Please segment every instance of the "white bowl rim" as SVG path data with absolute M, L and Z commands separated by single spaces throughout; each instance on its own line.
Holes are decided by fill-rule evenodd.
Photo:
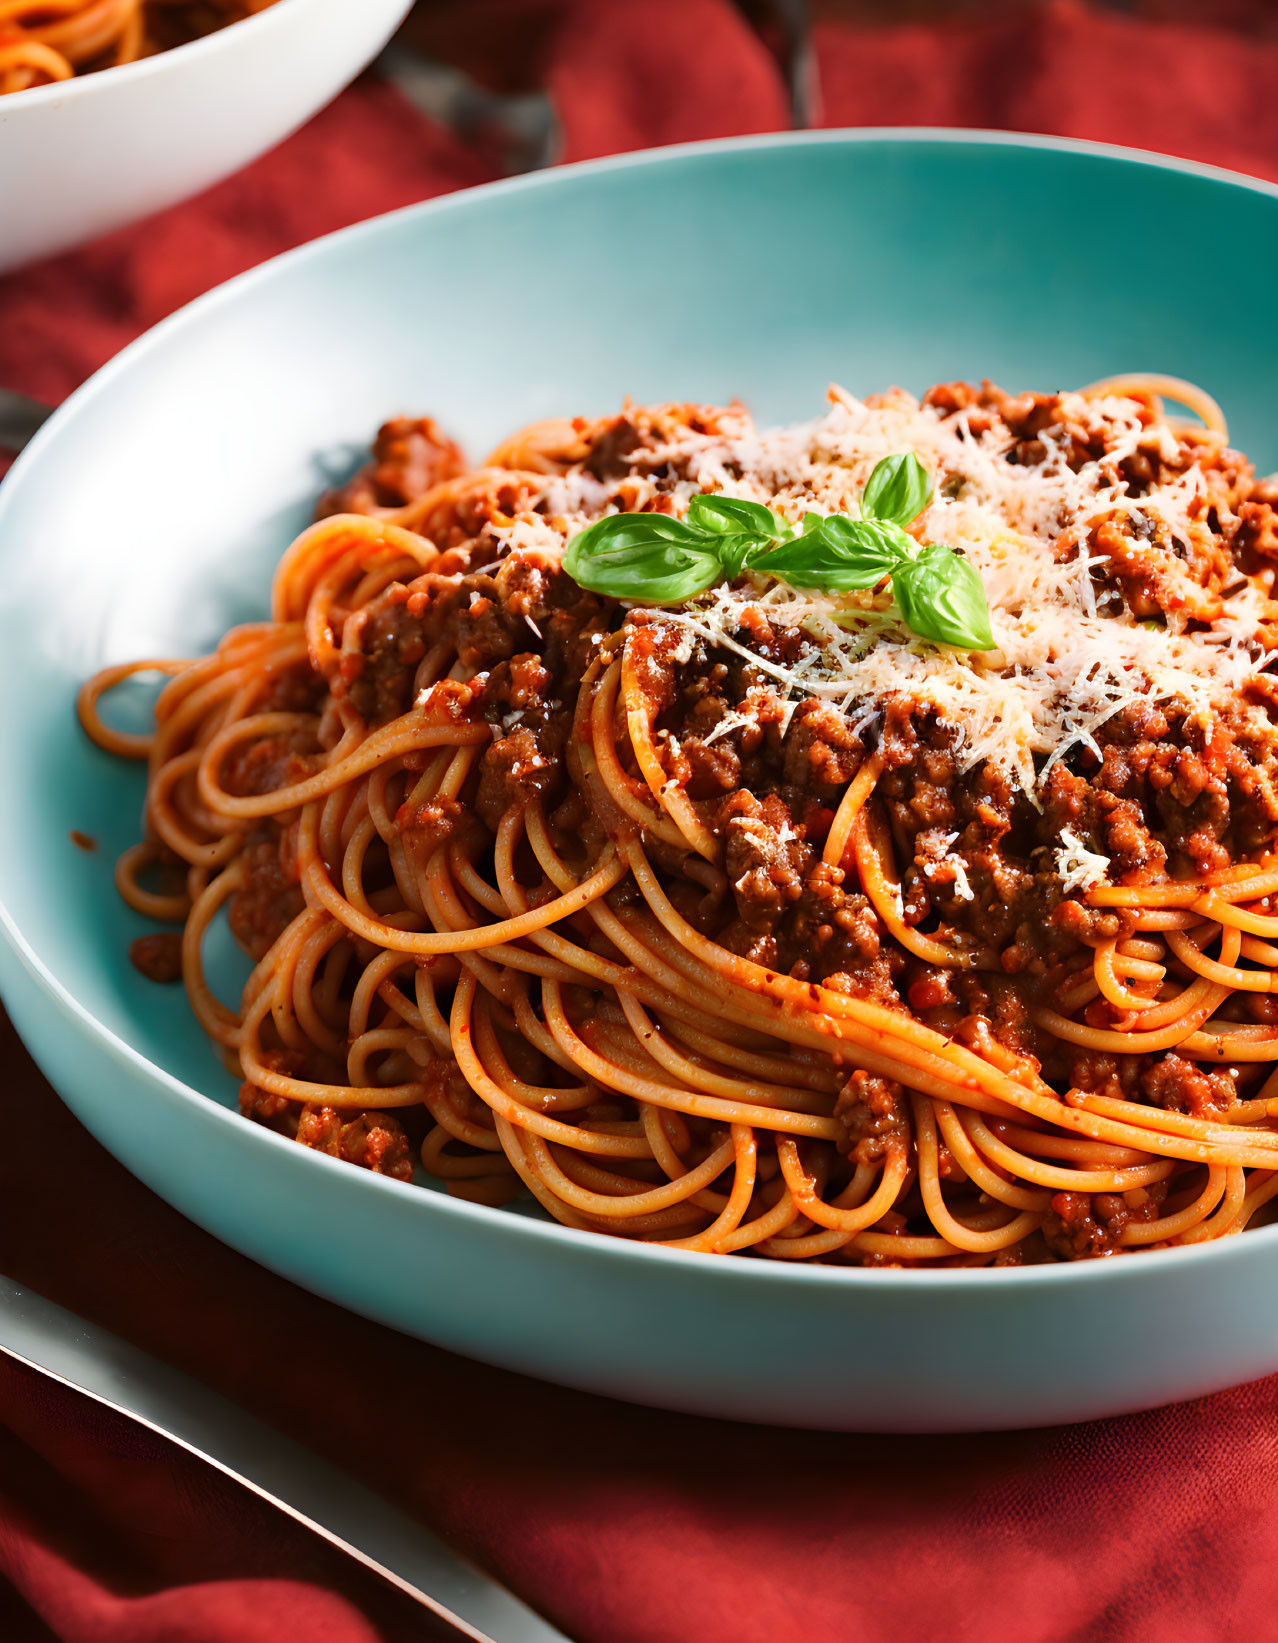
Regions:
M 251 1122 L 182 1081 L 122 1039 L 77 999 L 29 946 L 0 892 L 0 932 L 37 983 L 96 1040 L 103 1051 L 155 1086 L 174 1106 L 195 1103 L 206 1120 L 235 1126 L 247 1143 L 276 1147 L 295 1162 L 305 1152 L 313 1168 L 335 1170 L 348 1192 L 407 1194 L 424 1209 L 509 1230 L 512 1236 L 575 1245 L 581 1256 L 611 1262 L 675 1263 L 685 1282 L 701 1271 L 712 1282 L 819 1286 L 836 1292 L 869 1287 L 907 1292 L 974 1288 L 992 1293 L 1030 1285 L 1119 1283 L 1146 1270 L 1167 1275 L 1187 1263 L 1228 1262 L 1236 1251 L 1278 1243 L 1278 1224 L 1252 1229 L 1241 1236 L 1159 1251 L 1132 1251 L 1136 1259 L 1097 1259 L 1005 1268 L 859 1268 L 800 1262 L 723 1259 L 520 1216 L 355 1168 Z M 3 522 L 20 479 L 67 422 L 176 329 L 307 258 L 323 256 L 330 243 L 375 236 L 389 222 L 414 216 L 445 215 L 474 198 L 552 187 L 557 177 L 645 168 L 703 153 L 748 153 L 778 147 L 859 145 L 889 142 L 1025 148 L 1130 162 L 1237 186 L 1278 201 L 1278 185 L 1223 168 L 1124 146 L 1063 137 L 967 128 L 881 126 L 767 134 L 677 144 L 561 166 L 460 190 L 383 213 L 292 248 L 212 288 L 151 327 L 109 360 L 62 403 L 18 458 L 0 486 L 0 543 L 4 542 Z M 248 26 L 272 15 L 274 7 L 233 27 Z
M 167 49 L 133 61 L 8 93 L 0 99 L 0 114 L 11 117 L 16 108 L 35 104 L 38 100 L 51 101 L 85 97 L 101 92 L 103 85 L 120 86 L 126 76 L 131 83 L 174 69 L 174 64 L 188 63 L 197 54 L 212 55 L 227 48 L 226 39 L 243 42 L 242 30 L 265 34 L 269 28 L 286 26 L 277 21 L 282 15 L 286 21 L 308 0 L 276 0 L 264 10 Z

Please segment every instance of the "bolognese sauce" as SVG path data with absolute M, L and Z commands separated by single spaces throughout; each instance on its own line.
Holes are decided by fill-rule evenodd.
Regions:
M 628 406 L 617 416 L 534 425 L 472 471 L 431 419 L 387 423 L 368 469 L 320 504 L 319 523 L 285 556 L 270 624 L 239 631 L 166 687 L 151 756 L 153 834 L 189 864 L 190 917 L 202 926 L 221 906 L 256 968 L 238 1013 L 211 999 L 198 966 L 185 977 L 201 1021 L 242 1067 L 244 1112 L 334 1156 L 406 1179 L 413 1154 L 452 1191 L 496 1202 L 524 1189 L 565 1223 L 716 1252 L 873 1264 L 1001 1264 L 1107 1255 L 1236 1232 L 1278 1195 L 1278 904 L 1278 736 L 1272 656 L 1278 491 L 1228 445 L 1214 407 L 1182 389 L 1202 420 L 1174 420 L 1153 383 L 1132 379 L 1077 393 L 1006 393 L 986 382 L 858 399 L 833 389 L 827 414 L 797 429 L 758 431 L 742 406 Z M 748 500 L 785 521 L 859 516 L 871 470 L 897 450 L 915 452 L 931 486 L 906 551 L 938 543 L 980 573 L 995 644 L 969 653 L 911 631 L 886 582 L 829 594 L 746 572 L 666 604 L 590 591 L 564 569 L 564 546 L 591 522 L 630 513 L 684 520 L 698 495 Z

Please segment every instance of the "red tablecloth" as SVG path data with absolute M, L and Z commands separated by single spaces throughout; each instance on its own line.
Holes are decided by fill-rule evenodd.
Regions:
M 582 1643 L 1217 1643 L 1278 1637 L 1278 1381 L 1267 1381 L 1190 1406 L 1081 1428 L 985 1438 L 869 1439 L 751 1429 L 630 1409 L 474 1366 L 355 1319 L 256 1268 L 189 1224 L 117 1167 L 55 1099 L 10 1034 L 0 1047 L 6 1144 L 0 1150 L 0 1268 L 203 1377 L 348 1467 L 463 1544 Z M 420 1612 L 201 1464 L 33 1375 L 0 1365 L 0 1637 L 85 1643 L 351 1643 L 432 1635 Z M 1002 126 L 1145 145 L 1278 178 L 1278 14 L 1262 0 L 1150 4 L 1123 13 L 1060 0 L 1038 6 L 967 7 L 946 22 L 861 23 L 826 14 L 817 29 L 825 122 Z M 0 383 L 58 399 L 134 335 L 200 290 L 287 246 L 361 217 L 486 178 L 491 163 L 416 117 L 390 89 L 367 77 L 277 152 L 200 199 L 70 257 L 0 282 Z M 776 128 L 786 123 L 786 98 L 772 58 L 725 0 L 463 0 L 451 11 L 438 0 L 420 21 L 427 37 L 508 88 L 538 77 L 555 96 L 568 159 L 649 143 Z

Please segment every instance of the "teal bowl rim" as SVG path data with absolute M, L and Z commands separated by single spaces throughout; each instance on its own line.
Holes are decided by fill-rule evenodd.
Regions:
M 464 189 L 376 216 L 293 248 L 213 288 L 160 321 L 119 352 L 67 398 L 16 461 L 0 486 L 0 543 L 10 500 L 27 471 L 79 410 L 109 388 L 113 380 L 194 317 L 236 300 L 240 294 L 311 258 L 323 257 L 329 244 L 375 237 L 387 222 L 415 215 L 438 216 L 465 209 L 476 199 L 556 187 L 561 177 L 661 167 L 703 154 L 747 153 L 774 148 L 890 144 L 1000 147 L 1074 154 L 1180 173 L 1278 199 L 1278 185 L 1218 167 L 1122 146 L 1053 136 L 941 127 L 869 127 L 720 139 L 675 145 L 573 164 Z M 623 1239 L 520 1216 L 363 1171 L 311 1150 L 309 1163 L 319 1171 L 336 1170 L 347 1191 L 401 1194 L 442 1214 L 508 1229 L 513 1237 L 558 1245 L 567 1240 L 584 1256 L 616 1262 L 676 1263 L 686 1277 L 699 1270 L 723 1283 L 806 1285 L 841 1290 L 851 1287 L 949 1290 L 957 1285 L 994 1290 L 1040 1284 L 1097 1284 L 1132 1277 L 1150 1260 L 1165 1274 L 1175 1266 L 1230 1260 L 1232 1251 L 1278 1241 L 1278 1224 L 1244 1232 L 1242 1246 L 1233 1238 L 1161 1251 L 1134 1252 L 1135 1260 L 1090 1260 L 1029 1267 L 933 1269 L 840 1267 L 788 1262 L 716 1260 L 696 1252 Z M 291 1158 L 300 1155 L 295 1142 L 254 1124 L 182 1081 L 125 1042 L 77 1000 L 31 949 L 0 894 L 0 929 L 19 960 L 64 1012 L 75 1018 L 107 1055 L 156 1086 L 169 1102 L 197 1103 L 205 1118 L 235 1126 L 249 1144 L 285 1149 Z

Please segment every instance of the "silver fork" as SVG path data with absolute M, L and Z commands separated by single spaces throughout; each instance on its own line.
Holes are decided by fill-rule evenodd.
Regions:
M 427 1608 L 457 1636 L 473 1643 L 570 1643 L 566 1636 L 430 1531 L 341 1470 L 189 1376 L 15 1282 L 0 1276 L 0 1354 L 86 1396 L 179 1445 L 282 1511 Z

